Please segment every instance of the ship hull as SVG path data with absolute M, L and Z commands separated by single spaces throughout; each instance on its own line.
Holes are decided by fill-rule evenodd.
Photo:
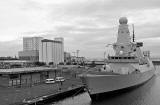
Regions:
M 132 87 L 134 87 L 140 85 L 144 83 L 153 77 L 154 73 L 155 70 L 148 70 L 150 71 L 146 71 L 142 73 L 135 73 L 123 75 L 94 75 L 96 74 L 92 75 L 87 75 L 84 77 L 85 83 L 86 86 L 91 97 L 96 96 L 99 94 L 113 92 L 119 90 L 126 89 Z
M 94 102 L 101 101 L 107 99 L 113 98 L 114 97 L 121 96 L 123 94 L 127 93 L 140 87 L 148 82 L 152 82 L 154 80 L 154 76 L 153 75 L 150 79 L 140 84 L 129 87 L 116 90 L 102 93 L 90 95 L 90 96 L 92 100 L 92 102 L 96 101 Z

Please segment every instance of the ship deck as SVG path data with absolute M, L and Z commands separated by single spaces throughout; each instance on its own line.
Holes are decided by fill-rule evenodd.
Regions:
M 113 75 L 111 76 L 116 75 L 120 75 L 120 74 L 112 72 L 106 71 L 102 71 L 98 68 L 91 68 L 87 70 L 88 71 L 84 73 L 89 76 L 90 74 L 90 76 L 93 75 L 103 75 L 101 76 L 106 75 L 110 76 Z
M 119 74 L 108 72 L 102 73 L 104 72 L 93 72 L 95 73 L 91 72 L 93 73 L 88 73 L 84 76 L 90 77 L 103 76 L 116 76 L 121 75 Z

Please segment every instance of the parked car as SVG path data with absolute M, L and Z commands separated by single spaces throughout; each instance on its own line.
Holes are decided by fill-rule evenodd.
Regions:
M 45 83 L 48 84 L 55 83 L 55 80 L 53 79 L 46 79 Z
M 55 81 L 58 82 L 64 82 L 65 80 L 65 78 L 63 77 L 56 77 Z

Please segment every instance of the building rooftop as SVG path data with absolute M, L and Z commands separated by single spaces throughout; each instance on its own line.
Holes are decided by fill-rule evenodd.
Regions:
M 19 68 L 5 69 L 0 69 L 0 74 L 16 74 L 27 73 L 40 72 L 45 71 L 49 71 L 56 70 L 56 68 L 42 67 L 33 67 L 31 68 Z
M 42 42 L 53 42 L 58 43 L 62 43 L 62 41 L 51 40 L 47 39 L 43 39 Z
M 22 60 L 0 60 L 0 62 L 4 62 L 11 63 L 13 62 L 18 63 L 23 63 L 28 62 L 30 61 Z

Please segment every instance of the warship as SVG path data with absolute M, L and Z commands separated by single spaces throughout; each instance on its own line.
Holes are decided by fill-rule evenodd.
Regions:
M 144 46 L 142 42 L 135 42 L 134 30 L 133 33 L 133 37 L 131 37 L 129 30 L 128 19 L 125 17 L 121 17 L 119 20 L 119 25 L 118 30 L 117 41 L 111 45 L 115 53 L 113 56 L 108 55 L 108 57 L 104 60 L 105 64 L 103 65 L 101 69 L 91 69 L 84 73 L 80 75 L 79 75 L 87 89 L 91 97 L 102 93 L 113 92 L 119 90 L 128 89 L 126 88 L 137 86 L 146 82 L 154 76 L 155 69 L 149 56 L 141 51 L 140 47 Z

